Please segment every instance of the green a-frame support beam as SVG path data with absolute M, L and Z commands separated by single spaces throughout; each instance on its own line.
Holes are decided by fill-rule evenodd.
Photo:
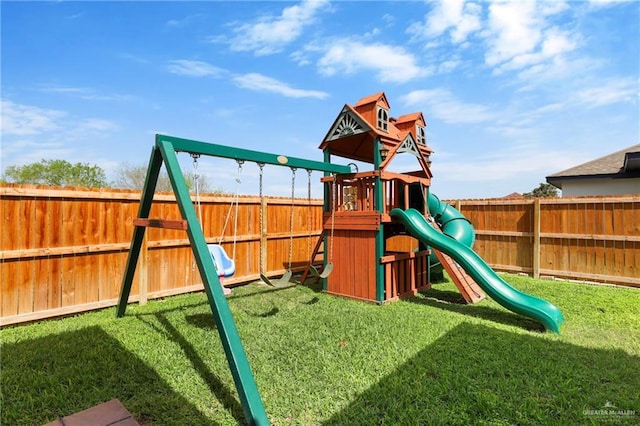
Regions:
M 269 425 L 269 420 L 250 367 L 232 315 L 225 297 L 187 186 L 179 164 L 176 152 L 184 152 L 245 161 L 336 173 L 350 173 L 350 167 L 280 155 L 179 138 L 158 134 L 151 155 L 138 213 L 138 218 L 148 218 L 150 211 L 161 166 L 164 162 L 174 191 L 182 218 L 187 222 L 187 233 L 204 286 L 205 291 L 237 390 L 247 423 L 253 425 Z M 122 317 L 125 313 L 146 228 L 136 225 L 131 243 L 116 313 L 116 317 Z

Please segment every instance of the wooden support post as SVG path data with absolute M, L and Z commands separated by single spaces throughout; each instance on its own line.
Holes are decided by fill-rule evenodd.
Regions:
M 405 183 L 404 183 L 403 187 L 404 197 L 404 204 L 403 209 L 406 210 L 409 208 L 409 196 L 410 198 L 409 184 Z
M 140 226 L 135 226 L 127 260 L 125 272 L 123 279 L 118 303 L 116 313 L 116 317 L 122 317 L 125 313 L 141 248 L 146 229 L 146 227 Z M 163 160 L 160 150 L 157 146 L 152 150 L 144 186 L 142 193 L 137 217 L 147 218 L 151 208 L 155 190 Z
M 540 249 L 541 251 L 540 242 L 540 199 L 535 197 L 533 205 L 533 243 L 533 257 L 532 262 L 533 278 L 539 278 L 540 274 Z
M 139 278 L 139 305 L 146 305 L 148 301 L 148 262 L 149 258 L 148 253 L 148 237 L 146 232 L 145 234 L 142 243 L 139 262 L 139 266 L 138 270 L 140 275 Z
M 267 260 L 268 242 L 267 233 L 268 229 L 267 224 L 268 220 L 267 219 L 268 204 L 266 198 L 263 197 L 261 201 L 260 207 L 261 211 L 260 214 L 263 219 L 261 224 L 262 228 L 260 231 L 260 241 L 259 243 L 263 249 L 260 254 L 261 254 L 259 261 L 259 267 L 260 271 L 264 271 L 265 275 L 267 272 Z
M 384 254 L 385 241 L 384 238 L 384 225 L 380 222 L 379 229 L 375 235 L 375 260 L 376 281 L 376 302 L 381 303 L 385 301 L 385 266 L 380 262 Z M 374 179 L 374 209 L 381 215 L 389 212 L 385 212 L 386 207 L 384 189 L 379 171 L 382 160 L 380 154 L 380 149 L 382 145 L 379 137 L 375 139 L 374 150 L 374 166 L 376 173 Z
M 337 185 L 337 178 L 333 175 L 332 183 L 326 182 L 328 181 L 323 182 L 323 214 L 331 211 L 332 207 L 337 210 L 338 206 L 333 204 L 336 201 L 332 199 L 334 190 L 332 185 Z M 323 151 L 324 163 L 331 163 L 331 154 L 328 149 L 324 149 Z M 323 292 L 328 290 L 328 277 L 321 279 Z M 328 238 L 323 229 L 323 235 L 320 237 L 324 239 L 324 247 L 328 247 Z M 326 179 L 331 176 L 330 172 L 325 171 L 324 175 Z M 326 266 L 327 258 L 325 254 L 324 266 Z

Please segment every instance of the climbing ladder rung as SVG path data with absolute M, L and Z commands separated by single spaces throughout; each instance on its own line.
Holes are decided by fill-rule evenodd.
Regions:
M 484 292 L 475 281 L 472 277 L 468 275 L 464 269 L 459 265 L 449 256 L 439 251 L 434 249 L 434 251 L 440 262 L 447 272 L 459 290 L 466 302 L 471 304 L 476 303 L 486 298 L 486 296 Z
M 305 268 L 301 277 L 300 283 L 303 285 L 310 271 L 311 267 L 317 264 L 324 263 L 324 234 L 321 234 L 319 237 L 317 242 L 312 252 L 309 262 Z M 322 257 L 319 261 L 317 258 L 318 254 L 322 254 Z M 323 248 L 321 251 L 321 245 Z

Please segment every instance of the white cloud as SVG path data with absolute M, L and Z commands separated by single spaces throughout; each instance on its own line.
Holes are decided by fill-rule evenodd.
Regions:
M 115 123 L 109 120 L 102 119 L 96 118 L 87 118 L 80 121 L 75 129 L 75 133 L 85 134 L 102 133 L 114 131 L 119 128 Z
M 286 83 L 270 77 L 257 73 L 249 73 L 238 75 L 234 75 L 229 71 L 212 65 L 206 62 L 186 60 L 173 60 L 168 67 L 169 71 L 176 74 L 192 77 L 211 77 L 216 78 L 229 77 L 234 84 L 240 88 L 257 91 L 276 93 L 286 97 L 295 98 L 311 98 L 324 99 L 330 95 L 325 92 L 313 90 L 299 89 L 293 87 Z
M 459 100 L 450 92 L 444 89 L 434 89 L 430 90 L 415 90 L 399 98 L 406 106 L 417 107 L 423 111 L 427 117 L 435 117 L 447 123 L 463 123 L 467 124 L 485 122 L 498 119 L 498 114 L 491 111 L 490 107 L 485 105 L 480 104 L 466 103 Z
M 575 101 L 581 104 L 585 105 L 589 108 L 593 108 L 618 103 L 637 103 L 640 96 L 640 86 L 637 78 L 621 78 L 619 79 L 613 79 L 606 81 L 601 85 L 597 87 L 585 88 L 576 94 Z
M 194 14 L 178 19 L 171 19 L 166 22 L 166 27 L 170 27 L 177 28 L 185 27 L 189 25 L 195 20 L 200 19 L 204 17 L 204 15 L 200 14 Z
M 50 109 L 46 109 L 28 105 L 17 104 L 8 100 L 2 100 L 1 103 L 2 108 L 1 113 L 0 132 L 3 136 L 12 135 L 21 136 L 41 134 L 48 131 L 57 130 L 60 126 L 58 121 L 66 115 L 64 112 Z
M 551 24 L 550 19 L 566 10 L 568 6 L 563 1 L 553 2 L 521 1 L 517 2 L 494 2 L 489 7 L 488 27 L 483 33 L 487 47 L 485 55 L 485 63 L 491 67 L 495 67 L 494 72 L 498 74 L 508 71 L 528 70 L 542 64 L 546 65 L 562 63 L 567 64 L 563 59 L 565 55 L 576 50 L 580 43 L 580 36 L 576 33 Z
M 257 55 L 267 55 L 282 51 L 285 46 L 295 40 L 301 35 L 304 28 L 314 22 L 317 14 L 330 4 L 328 0 L 303 0 L 300 4 L 284 8 L 279 16 L 275 17 L 269 16 L 260 18 L 255 22 L 251 22 L 240 24 L 234 29 L 235 35 L 229 42 L 231 50 L 238 51 L 252 51 Z
M 633 2 L 637 2 L 637 0 L 588 0 L 588 2 L 589 6 L 595 8 L 599 8 L 619 5 L 621 4 Z
M 403 83 L 426 75 L 433 71 L 418 65 L 415 56 L 398 46 L 393 46 L 380 43 L 366 44 L 360 41 L 346 39 L 333 40 L 317 63 L 319 72 L 326 76 L 332 76 L 339 73 L 352 74 L 362 71 L 373 71 L 381 82 Z
M 427 2 L 430 8 L 423 21 L 411 24 L 406 32 L 412 36 L 412 41 L 422 41 L 430 55 L 437 73 L 446 73 L 465 65 L 460 59 L 469 57 L 469 48 L 473 45 L 475 51 L 484 55 L 484 63 L 496 76 L 507 73 L 516 73 L 519 81 L 540 78 L 544 80 L 553 75 L 565 77 L 568 72 L 572 72 L 584 62 L 575 53 L 583 43 L 582 37 L 575 28 L 569 28 L 565 22 L 561 20 L 570 8 L 566 1 L 524 0 L 496 0 L 488 2 L 461 0 Z M 444 44 L 445 36 L 449 43 L 445 54 L 458 60 L 443 65 L 442 55 L 432 55 Z M 465 54 L 461 56 L 457 52 L 465 49 Z
M 620 103 L 637 104 L 640 99 L 640 83 L 636 77 L 631 77 L 627 78 L 609 79 L 602 80 L 597 83 L 580 83 L 580 88 L 566 89 L 562 94 L 561 99 L 534 108 L 527 111 L 525 115 L 527 121 L 532 122 L 539 119 L 540 116 L 554 115 L 566 110 L 583 111 Z
M 228 72 L 224 69 L 202 61 L 188 60 L 171 60 L 167 68 L 171 73 L 194 77 L 207 77 L 218 78 L 223 76 Z
M 394 25 L 396 21 L 396 18 L 392 15 L 388 13 L 385 13 L 381 18 L 386 27 L 390 27 Z
M 89 158 L 95 158 L 94 143 L 90 142 L 110 136 L 120 128 L 115 122 L 101 118 L 76 116 L 64 111 L 47 109 L 31 105 L 18 104 L 12 101 L 3 99 L 2 104 L 0 133 L 2 137 L 1 166 L 26 164 L 39 161 L 43 159 L 66 159 L 70 161 L 85 161 Z
M 488 41 L 489 47 L 485 60 L 490 67 L 510 60 L 517 56 L 532 52 L 542 39 L 542 22 L 537 12 L 536 3 L 531 1 L 521 2 L 502 2 L 492 3 L 489 7 L 489 31 L 491 35 Z
M 474 2 L 462 0 L 446 0 L 448 1 L 432 2 L 433 8 L 425 17 L 424 22 L 414 23 L 407 30 L 408 33 L 419 39 L 429 39 L 441 36 L 448 31 L 452 42 L 456 44 L 462 43 L 467 39 L 469 35 L 481 29 L 481 15 L 482 9 L 481 5 Z
M 131 101 L 136 99 L 134 95 L 116 94 L 101 94 L 94 90 L 89 88 L 79 87 L 51 86 L 46 86 L 39 89 L 40 92 L 62 94 L 86 100 L 105 101 Z
M 79 135 L 79 139 L 88 134 L 105 133 L 113 131 L 119 128 L 114 122 L 105 119 L 89 117 L 89 118 L 70 117 L 67 112 L 42 108 L 30 105 L 17 104 L 8 100 L 2 100 L 2 119 L 0 131 L 3 137 L 21 137 L 26 141 L 25 136 L 35 136 L 55 131 L 55 134 L 40 143 L 43 144 L 50 142 L 57 138 L 61 140 L 69 139 L 71 135 Z
M 320 99 L 324 99 L 328 97 L 328 93 L 320 91 L 299 89 L 294 88 L 287 84 L 278 80 L 263 75 L 258 73 L 249 73 L 234 77 L 233 80 L 239 87 L 251 90 L 269 92 L 279 94 L 286 97 L 297 98 L 304 98 L 308 97 Z
M 463 182 L 478 181 L 487 183 L 508 181 L 512 183 L 512 187 L 517 189 L 515 183 L 532 176 L 539 180 L 543 180 L 545 176 L 576 164 L 576 161 L 586 160 L 587 155 L 583 154 L 577 155 L 573 150 L 547 149 L 542 149 L 535 143 L 511 147 L 481 155 L 474 156 L 472 161 L 464 157 L 458 157 L 444 158 L 440 161 L 434 157 L 433 168 L 434 172 L 440 181 L 455 182 Z

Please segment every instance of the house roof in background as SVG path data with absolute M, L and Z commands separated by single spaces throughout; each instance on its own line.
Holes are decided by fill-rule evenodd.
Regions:
M 606 177 L 625 177 L 625 172 L 636 172 L 635 167 L 629 168 L 626 164 L 631 163 L 635 165 L 635 161 L 629 161 L 630 158 L 635 159 L 640 151 L 640 143 L 613 153 L 547 176 L 547 181 L 552 184 L 556 183 L 562 180 L 583 178 Z
M 520 193 L 516 192 L 513 192 L 509 194 L 501 198 L 511 199 L 514 198 L 521 198 L 524 196 Z

